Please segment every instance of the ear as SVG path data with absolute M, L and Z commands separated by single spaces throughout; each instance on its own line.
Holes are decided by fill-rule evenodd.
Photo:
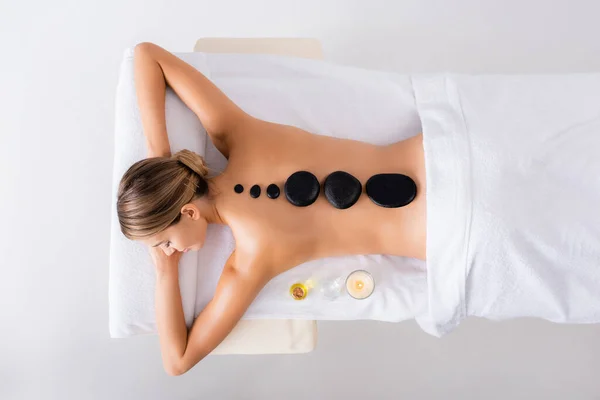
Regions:
M 181 210 L 181 214 L 190 218 L 193 220 L 198 220 L 200 217 L 200 212 L 197 206 L 191 203 L 187 203 L 189 204 L 184 205 Z

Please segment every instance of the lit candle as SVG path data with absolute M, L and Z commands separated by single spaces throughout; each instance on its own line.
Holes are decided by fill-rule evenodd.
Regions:
M 350 296 L 356 299 L 364 299 L 370 296 L 374 290 L 375 285 L 373 278 L 369 272 L 362 270 L 358 270 L 351 273 L 348 277 L 346 281 L 346 288 Z

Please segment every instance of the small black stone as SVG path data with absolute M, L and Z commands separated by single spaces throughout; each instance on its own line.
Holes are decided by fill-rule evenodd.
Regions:
M 244 190 L 244 187 L 240 184 L 236 184 L 234 188 L 234 191 L 239 194 L 240 192 L 241 194 Z
M 349 173 L 342 171 L 336 171 L 327 176 L 324 182 L 323 187 L 324 192 L 327 199 L 335 208 L 342 209 L 346 209 L 354 205 L 358 200 L 362 192 L 362 185 L 358 179 Z
M 379 206 L 389 208 L 396 208 L 406 206 L 415 199 L 417 191 L 417 187 L 413 179 L 405 175 L 394 173 L 388 173 L 386 174 L 378 174 L 371 177 L 367 182 L 365 186 L 367 195 L 373 202 Z
M 278 198 L 280 194 L 280 190 L 276 184 L 271 184 L 266 188 L 267 197 L 274 199 Z
M 284 185 L 284 190 L 287 200 L 292 204 L 299 207 L 303 207 L 308 206 L 314 203 L 318 197 L 320 190 L 320 185 L 316 176 L 309 172 L 305 171 L 298 171 L 289 176 Z
M 261 189 L 259 185 L 253 185 L 250 190 L 250 196 L 253 198 L 257 198 L 259 197 L 261 193 Z

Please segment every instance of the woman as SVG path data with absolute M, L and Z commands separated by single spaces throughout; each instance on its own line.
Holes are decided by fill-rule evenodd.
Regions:
M 426 259 L 426 229 L 425 166 L 421 134 L 387 147 L 312 134 L 295 127 L 262 121 L 247 114 L 197 70 L 163 49 L 151 43 L 142 43 L 135 48 L 135 70 L 136 88 L 143 127 L 147 140 L 149 158 L 134 164 L 122 178 L 118 198 L 118 213 L 123 233 L 130 239 L 142 241 L 150 247 L 157 273 L 156 316 L 164 367 L 169 374 L 178 375 L 188 370 L 215 348 L 235 326 L 253 300 L 268 281 L 282 272 L 313 259 L 352 254 L 386 254 Z M 371 176 L 383 173 L 397 173 L 410 177 L 416 185 L 416 197 L 405 206 L 394 208 L 379 207 L 364 193 L 349 209 L 334 208 L 322 194 L 308 207 L 293 206 L 283 195 L 284 181 L 296 171 L 310 171 L 321 183 L 330 173 L 341 170 L 353 175 L 364 185 Z M 181 253 L 202 248 L 208 223 L 228 224 L 237 244 L 225 266 L 213 299 L 199 315 L 189 332 L 185 325 L 178 282 L 178 263 Z M 218 176 L 206 178 L 207 169 L 201 156 L 186 150 L 171 155 L 165 124 L 165 87 L 167 83 L 198 117 L 215 146 L 228 160 L 227 168 Z M 265 193 L 269 184 L 275 184 L 283 193 L 278 197 Z M 257 184 L 262 193 L 250 189 Z

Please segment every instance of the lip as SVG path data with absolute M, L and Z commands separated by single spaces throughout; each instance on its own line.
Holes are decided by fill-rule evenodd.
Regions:
M 189 248 L 188 248 L 184 250 L 184 253 L 189 251 Z

